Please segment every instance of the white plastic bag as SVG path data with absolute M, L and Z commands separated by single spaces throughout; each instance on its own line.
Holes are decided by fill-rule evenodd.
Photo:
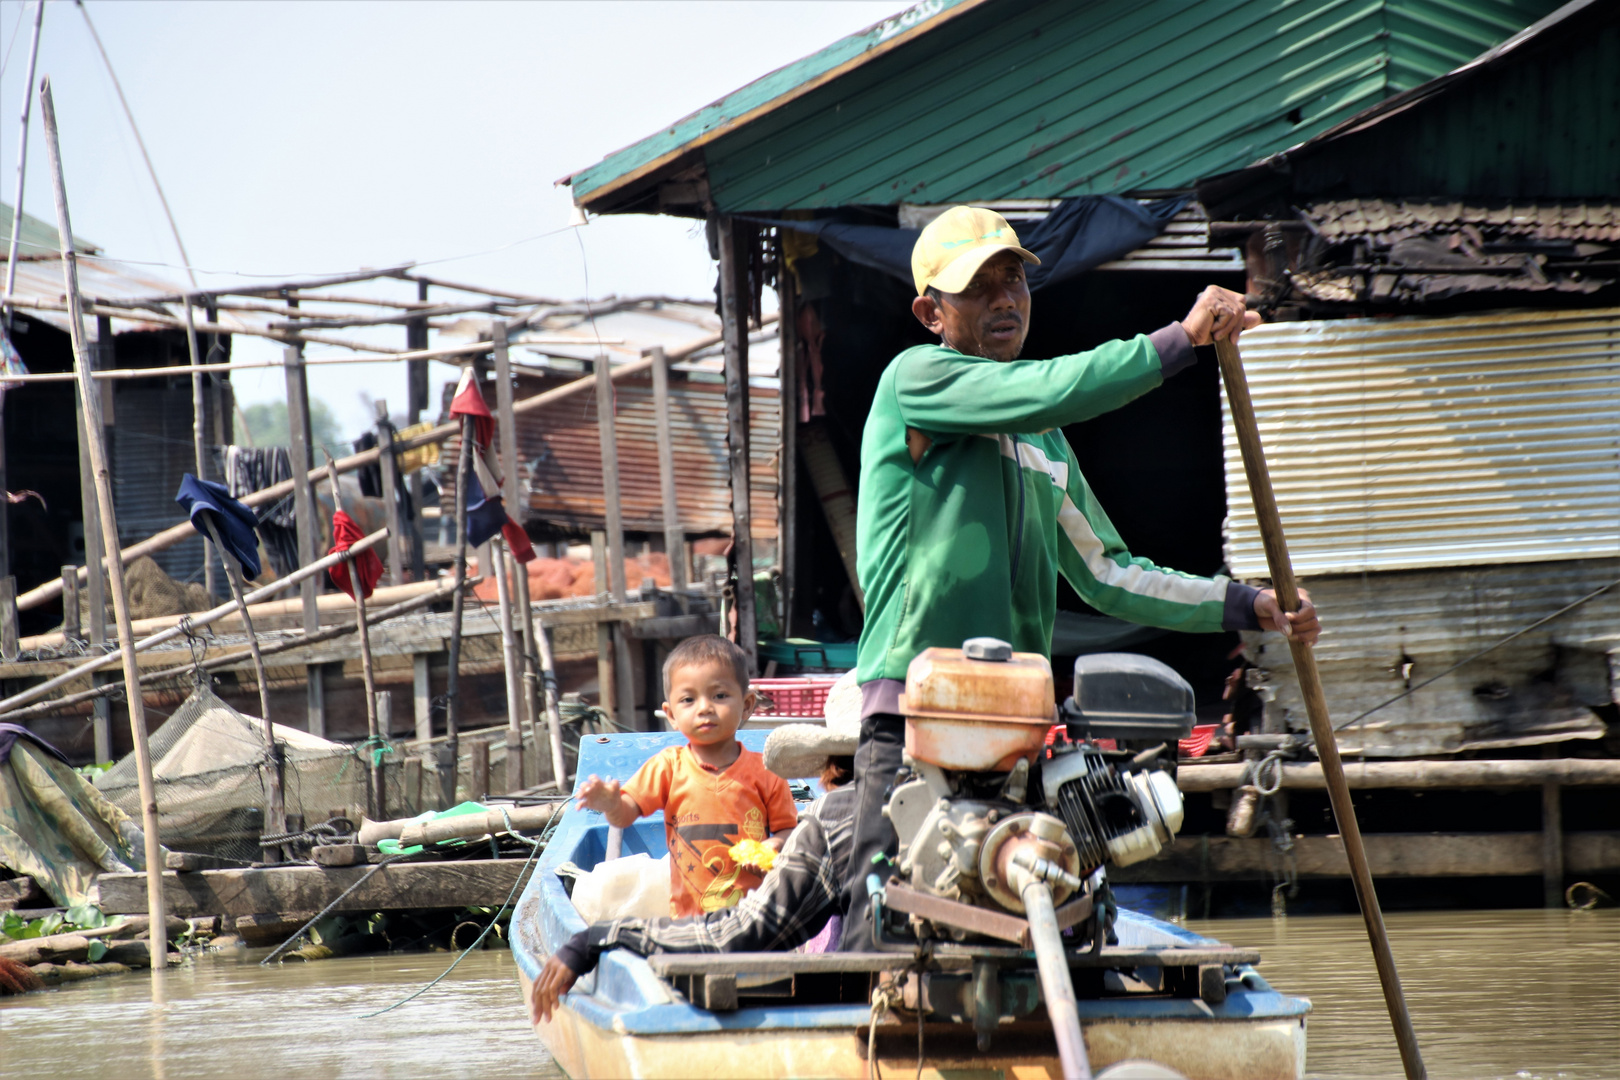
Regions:
M 581 873 L 576 878 L 571 897 L 573 904 L 587 923 L 626 917 L 653 918 L 671 915 L 670 867 L 668 854 L 656 861 L 643 852 L 598 864 L 593 870 Z

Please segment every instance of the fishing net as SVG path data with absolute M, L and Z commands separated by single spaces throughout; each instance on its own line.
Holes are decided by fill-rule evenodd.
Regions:
M 172 850 L 189 851 L 247 862 L 259 859 L 270 785 L 264 721 L 241 714 L 218 697 L 206 683 L 198 687 L 149 738 L 162 842 Z M 368 762 L 362 750 L 276 723 L 273 732 L 285 755 L 283 788 L 290 829 L 295 830 L 341 816 L 358 823 L 367 804 Z M 138 820 L 141 812 L 136 766 L 132 752 L 94 780 L 97 788 L 114 804 Z

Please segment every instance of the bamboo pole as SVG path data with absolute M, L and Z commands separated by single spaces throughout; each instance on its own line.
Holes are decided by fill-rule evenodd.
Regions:
M 1333 811 L 1344 843 L 1356 892 L 1367 929 L 1381 986 L 1408 1080 L 1427 1076 L 1397 971 L 1337 745 L 1312 647 L 1291 637 L 1290 648 Z M 1237 343 L 1218 339 L 1215 343 L 1235 429 L 1277 599 L 1285 612 L 1299 611 L 1300 599 Z
M 526 569 L 518 566 L 504 540 L 495 550 L 503 652 L 507 673 L 508 703 L 508 727 L 506 737 L 507 791 L 517 791 L 527 786 L 523 778 L 524 757 L 523 724 L 535 730 L 532 669 L 528 659 L 532 654 L 532 610 L 529 604 Z M 520 524 L 525 512 L 519 506 L 519 466 L 512 377 L 505 320 L 493 319 L 491 326 L 496 382 L 496 413 L 501 449 L 499 461 L 505 510 Z M 513 622 L 520 622 L 523 634 L 523 649 L 517 647 Z
M 87 447 L 87 429 L 82 423 L 75 426 L 78 448 L 85 561 L 84 585 L 89 615 L 87 634 L 93 653 L 102 651 L 107 639 L 107 603 L 103 545 L 100 530 L 92 525 L 99 520 L 99 507 L 93 473 Z M 93 742 L 98 763 L 112 761 L 112 721 L 110 700 L 97 699 L 92 722 Z M 114 361 L 114 344 L 110 320 L 98 317 L 96 346 L 91 354 L 92 366 L 106 366 Z M 75 396 L 82 410 L 82 395 L 76 385 Z M 91 567 L 97 568 L 95 573 L 88 572 Z
M 21 110 L 18 165 L 7 263 L 5 294 L 10 295 L 14 290 L 19 241 L 23 214 L 23 198 L 33 80 L 36 67 L 45 0 L 37 0 Z M 9 578 L 12 571 L 10 549 L 9 524 L 6 513 L 0 507 L 0 579 Z M 7 466 L 5 452 L 4 391 L 0 389 L 0 491 L 8 491 Z M 0 620 L 14 637 L 16 630 L 16 609 L 8 596 L 0 613 Z M 10 334 L 12 326 L 12 308 L 8 303 L 3 312 L 5 331 Z M 86 534 L 90 531 L 86 518 Z
M 115 614 L 124 673 L 141 804 L 149 923 L 153 930 L 149 939 L 153 1002 L 164 1002 L 167 958 L 166 910 L 162 884 L 164 858 L 160 841 L 156 799 L 143 700 L 139 688 L 139 674 L 121 559 L 112 559 L 109 566 Z M 42 115 L 56 207 L 66 291 L 71 308 L 70 333 L 85 408 L 82 417 L 98 495 L 101 530 L 109 551 L 117 548 L 118 537 L 109 470 L 101 433 L 102 402 L 89 377 L 90 364 L 79 305 L 78 276 L 49 76 L 45 77 L 40 88 Z
M 521 415 L 544 408 L 574 395 L 595 389 L 595 375 L 589 375 L 514 403 L 514 414 Z M 167 548 L 194 534 L 188 522 L 181 522 L 123 550 L 122 556 L 126 563 Z M 452 421 L 395 444 L 396 451 L 402 453 L 419 447 L 442 442 L 458 433 L 458 425 Z M 61 583 L 54 578 L 18 596 L 18 610 L 31 610 L 60 597 Z M 294 480 L 288 480 L 243 496 L 239 501 L 250 508 L 278 501 L 294 491 Z M 339 473 L 346 473 L 378 461 L 377 448 L 338 459 L 334 463 Z M 669 362 L 676 363 L 719 342 L 720 335 L 709 335 L 668 353 Z M 648 357 L 613 367 L 611 377 L 616 380 L 648 371 L 652 364 Z M 325 472 L 324 466 L 308 473 L 311 481 L 318 480 Z M 477 347 L 467 347 L 464 351 L 488 351 L 490 342 Z M 316 359 L 303 361 L 306 367 L 326 361 Z M 411 353 L 387 359 L 412 359 Z M 166 368 L 164 374 L 179 372 L 179 368 Z M 773 314 L 763 320 L 768 324 L 776 320 Z M 218 332 L 233 333 L 233 328 L 223 327 Z
M 562 729 L 558 699 L 559 686 L 556 674 L 556 665 L 549 632 L 544 625 L 536 627 L 536 641 L 540 666 L 541 683 L 553 771 L 553 784 L 560 791 L 568 791 L 568 774 L 562 738 Z
M 426 572 L 423 526 L 424 482 L 422 469 L 417 469 L 410 474 L 407 481 L 413 512 L 409 542 L 409 559 L 413 580 L 423 580 Z M 407 361 L 407 424 L 413 426 L 421 421 L 422 412 L 428 407 L 429 384 L 428 363 L 425 359 Z M 428 341 L 428 323 L 424 318 L 406 323 L 406 343 L 408 352 L 426 350 Z M 417 283 L 418 307 L 427 307 L 428 285 Z
M 197 368 L 200 363 L 196 330 L 194 325 L 192 306 L 189 297 L 183 303 L 189 359 L 193 369 L 191 373 L 193 416 L 193 445 L 195 474 L 199 480 L 207 480 L 207 457 L 205 431 L 206 410 L 205 405 L 204 374 Z M 204 587 L 211 599 L 216 597 L 216 586 L 211 541 L 205 537 L 202 544 L 203 552 Z
M 368 814 L 375 819 L 383 818 L 382 770 L 377 753 L 379 731 L 374 670 L 366 616 L 366 591 L 352 552 L 347 550 L 342 553 L 347 564 L 350 583 L 355 604 L 355 622 L 361 659 L 368 732 L 368 750 L 372 762 L 368 770 Z M 334 522 L 333 539 L 336 543 L 335 514 L 341 511 L 341 495 L 336 471 L 328 468 L 328 476 L 334 507 Z M 390 548 L 397 546 L 390 542 Z
M 259 644 L 244 597 L 241 570 L 233 555 L 229 554 L 221 542 L 213 513 L 205 510 L 202 515 L 208 533 L 221 555 L 231 593 L 241 611 L 257 682 L 266 747 L 267 806 L 263 832 L 268 835 L 284 834 L 287 829 L 285 806 L 285 760 L 283 747 L 276 739 L 269 703 L 267 674 Z M 287 849 L 279 844 L 261 847 L 261 855 L 264 861 L 273 863 L 287 860 Z
M 470 470 L 473 429 L 471 418 L 463 416 L 460 420 L 461 439 L 456 470 L 454 524 L 456 532 L 456 552 L 453 571 L 456 585 L 452 600 L 452 618 L 451 635 L 448 645 L 448 666 L 446 696 L 446 717 L 447 739 L 440 762 L 441 796 L 446 807 L 454 805 L 459 744 L 459 671 L 464 603 L 463 583 L 466 577 L 467 507 L 466 479 Z

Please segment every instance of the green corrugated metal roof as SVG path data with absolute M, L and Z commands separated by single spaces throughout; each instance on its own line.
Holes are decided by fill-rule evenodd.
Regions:
M 25 212 L 21 215 L 21 227 L 19 231 L 19 261 L 28 256 L 50 255 L 59 253 L 59 233 L 55 227 Z M 11 235 L 14 211 L 10 205 L 0 202 L 0 266 L 3 266 Z M 83 254 L 98 254 L 101 249 L 79 237 L 75 237 L 75 250 Z
M 576 202 L 598 211 L 625 207 L 640 185 L 650 184 L 649 162 L 668 168 L 704 162 L 713 203 L 724 212 L 1055 197 L 1189 188 L 1200 177 L 1228 171 L 1301 142 L 1375 102 L 1455 68 L 1558 6 L 1553 0 L 1050 0 L 1035 3 L 993 2 L 941 10 L 884 51 L 872 50 L 870 30 L 776 73 L 574 177 Z M 827 78 L 845 56 L 867 55 Z M 806 90 L 792 79 L 823 79 Z

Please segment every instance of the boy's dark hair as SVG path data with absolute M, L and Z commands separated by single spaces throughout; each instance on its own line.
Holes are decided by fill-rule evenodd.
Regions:
M 748 660 L 746 654 L 738 645 L 719 635 L 700 635 L 685 639 L 671 651 L 663 666 L 663 686 L 666 699 L 670 696 L 673 673 L 677 668 L 706 663 L 719 662 L 729 663 L 732 667 L 740 688 L 745 691 L 749 688 Z
M 849 783 L 854 779 L 854 757 L 850 756 L 832 756 L 828 758 L 819 778 L 824 789 L 829 791 Z

